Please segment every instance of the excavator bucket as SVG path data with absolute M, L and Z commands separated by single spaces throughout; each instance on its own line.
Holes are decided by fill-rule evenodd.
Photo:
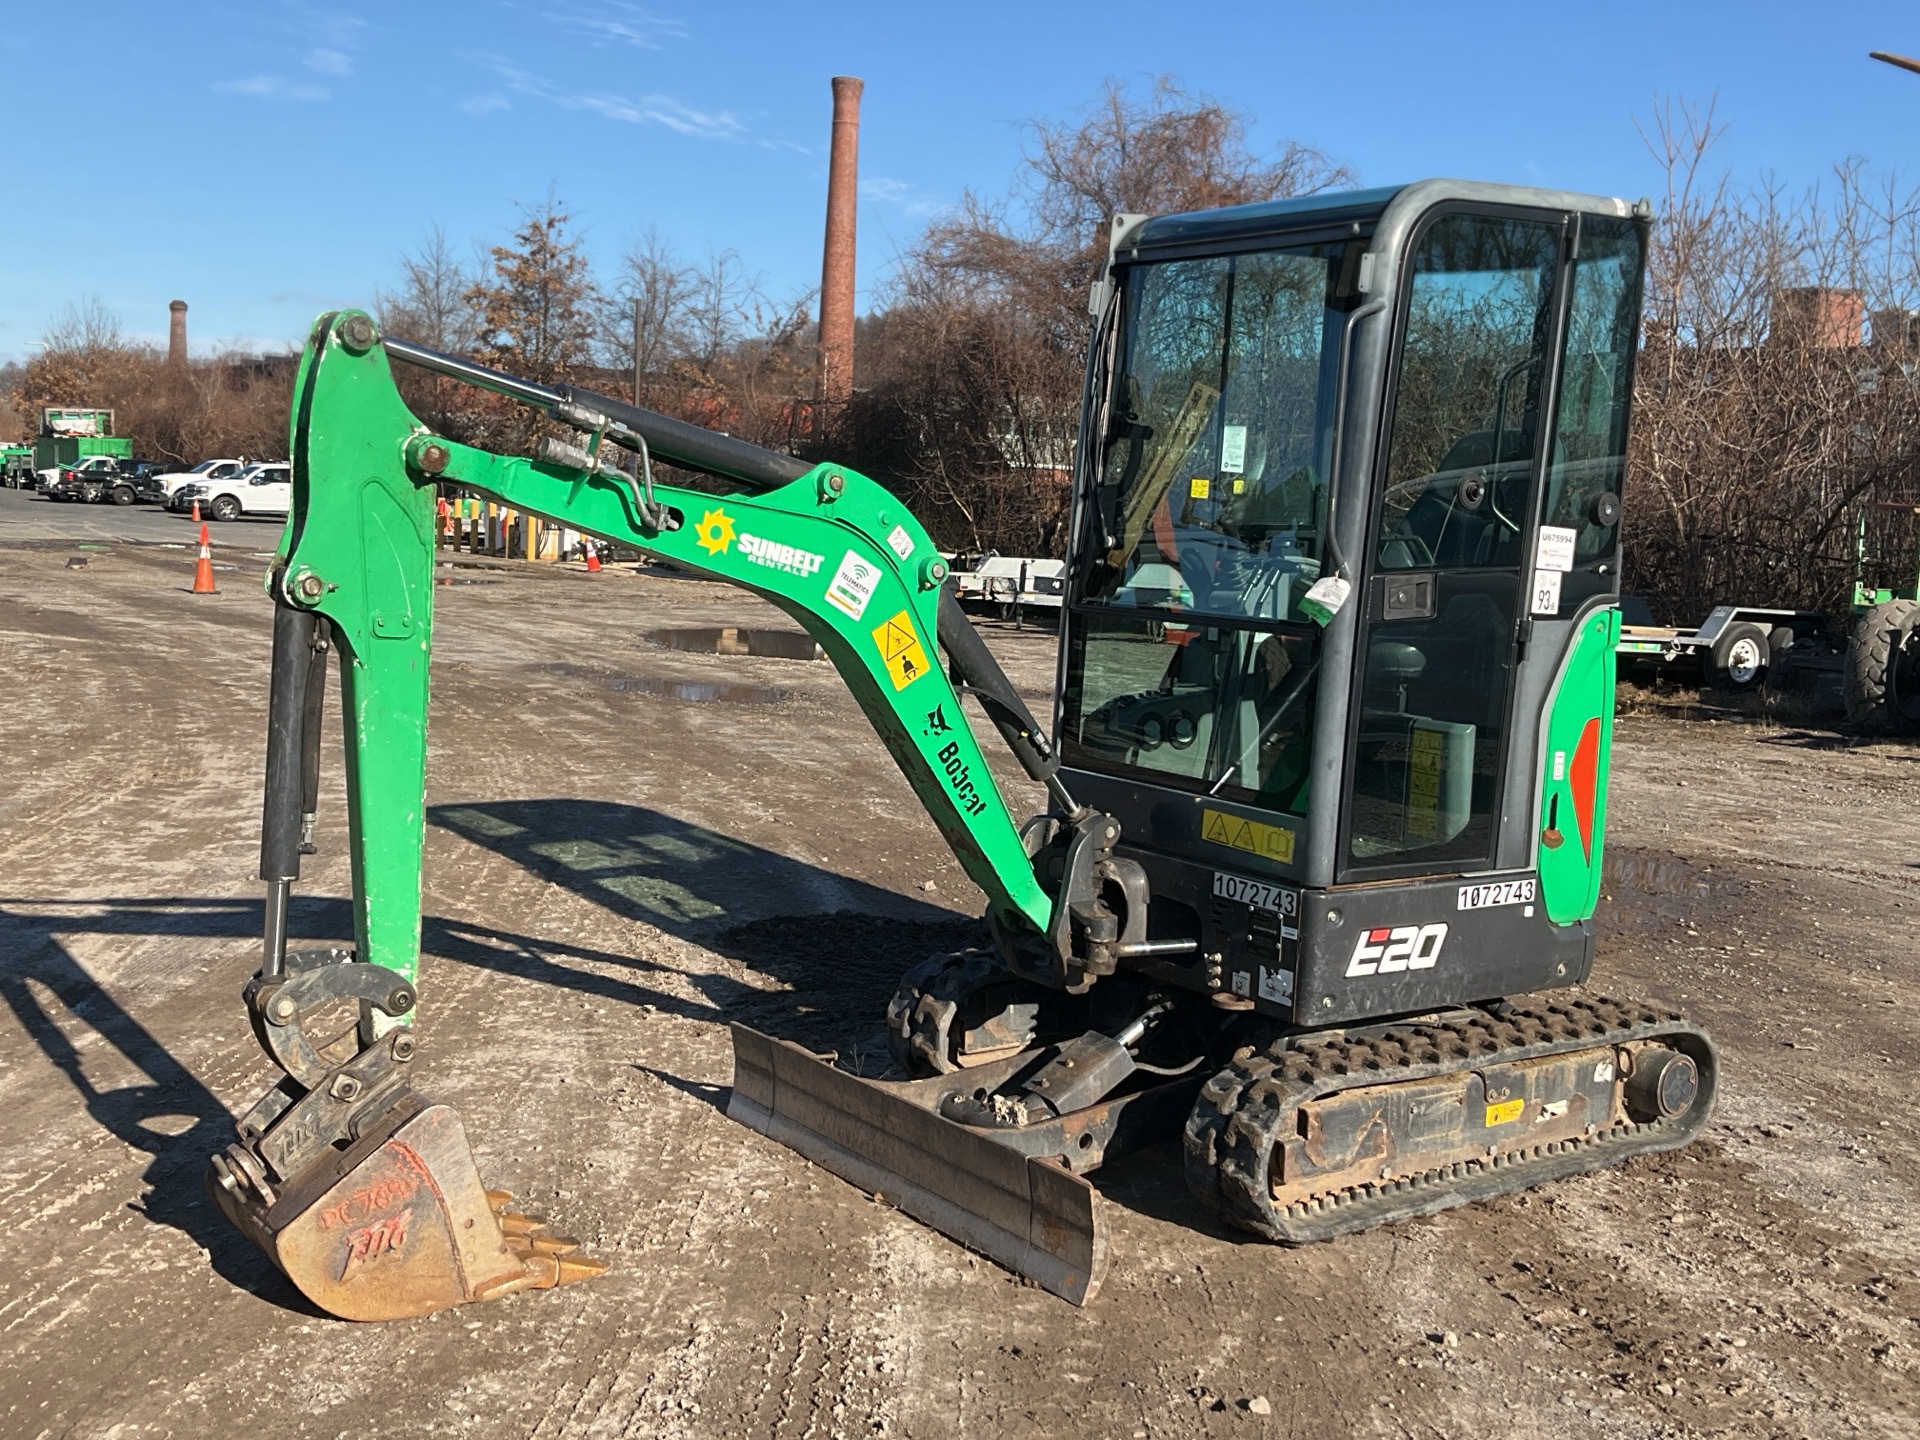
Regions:
M 329 1149 L 280 1188 L 266 1177 L 258 1148 L 236 1144 L 212 1160 L 208 1185 L 223 1214 L 274 1261 L 312 1303 L 343 1319 L 375 1321 L 412 1317 L 521 1290 L 551 1288 L 601 1274 L 605 1263 L 580 1253 L 576 1241 L 550 1234 L 540 1219 L 510 1211 L 511 1195 L 484 1189 L 458 1113 L 408 1093 L 345 1149 Z
M 959 1089 L 991 1088 L 1024 1063 L 1020 1057 L 955 1075 L 903 1082 L 875 1082 L 844 1072 L 800 1047 L 737 1024 L 732 1027 L 736 1071 L 727 1115 L 1064 1299 L 1084 1305 L 1096 1296 L 1108 1262 L 1108 1242 L 1101 1197 L 1095 1187 L 1052 1155 L 1026 1153 L 1014 1133 L 986 1131 L 946 1119 L 938 1108 Z M 1081 1118 L 1103 1149 L 1114 1124 L 1122 1120 L 1120 1101 Z M 1076 1135 L 1054 1132 L 1031 1148 L 1077 1147 Z

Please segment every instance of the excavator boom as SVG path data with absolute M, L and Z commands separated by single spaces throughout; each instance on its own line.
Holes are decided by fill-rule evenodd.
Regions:
M 267 583 L 276 611 L 261 873 L 269 888 L 263 964 L 246 994 L 257 1035 L 286 1076 L 241 1122 L 239 1142 L 213 1161 L 213 1191 L 222 1208 L 322 1306 L 350 1318 L 388 1318 L 597 1273 L 597 1264 L 505 1208 L 506 1197 L 482 1188 L 458 1116 L 421 1099 L 408 1083 L 418 972 L 436 486 L 455 485 L 753 591 L 793 616 L 824 649 L 988 905 L 994 926 L 1036 948 L 1072 930 L 1044 888 L 938 655 L 941 646 L 1036 780 L 1053 778 L 1044 735 L 945 590 L 946 566 L 924 529 L 895 496 L 846 467 L 807 464 L 585 391 L 545 387 L 398 341 L 381 342 L 367 315 L 341 311 L 318 320 L 299 367 L 292 421 L 294 504 Z M 337 653 L 344 708 L 354 947 L 288 950 L 286 912 L 317 808 L 319 715 L 329 653 Z M 537 460 L 500 456 L 434 435 L 404 405 L 389 370 L 392 355 L 538 406 L 580 432 L 576 442 L 549 438 Z M 358 1001 L 364 1018 L 353 1041 L 324 1046 L 308 1036 L 303 1019 L 339 1000 Z M 654 456 L 732 480 L 733 493 L 707 493 L 653 482 Z

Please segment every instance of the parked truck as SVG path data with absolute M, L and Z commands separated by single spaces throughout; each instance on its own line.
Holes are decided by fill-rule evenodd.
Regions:
M 0 483 L 10 488 L 20 488 L 24 485 L 31 485 L 34 467 L 34 450 L 31 444 L 23 442 L 0 446 Z
M 39 432 L 32 444 L 31 469 L 42 489 L 55 478 L 63 468 L 71 468 L 92 457 L 105 456 L 118 460 L 130 460 L 133 455 L 132 439 L 115 436 L 115 412 L 109 408 L 49 406 L 41 408 Z

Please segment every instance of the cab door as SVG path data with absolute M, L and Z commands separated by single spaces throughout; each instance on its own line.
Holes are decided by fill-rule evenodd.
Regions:
M 1340 880 L 1473 871 L 1491 866 L 1497 834 L 1520 632 L 1527 611 L 1537 476 L 1553 390 L 1566 226 L 1561 215 L 1443 210 L 1428 219 L 1407 253 L 1393 390 L 1380 470 L 1375 476 L 1360 625 L 1340 843 Z

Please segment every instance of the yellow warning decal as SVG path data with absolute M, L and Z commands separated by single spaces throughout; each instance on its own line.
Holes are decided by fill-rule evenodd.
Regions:
M 903 689 L 923 676 L 930 667 L 927 655 L 918 638 L 909 612 L 903 609 L 871 632 L 896 691 Z
M 1241 850 L 1281 863 L 1292 863 L 1295 839 L 1293 831 L 1282 827 L 1258 822 L 1208 808 L 1202 811 L 1202 838 L 1210 842 Z
M 1210 499 L 1211 477 L 1193 477 L 1189 482 L 1189 493 L 1191 498 L 1198 499 Z
M 1487 1105 L 1485 1113 L 1485 1126 L 1489 1128 L 1509 1123 L 1520 1118 L 1525 1110 L 1525 1099 L 1514 1099 L 1500 1103 Z

